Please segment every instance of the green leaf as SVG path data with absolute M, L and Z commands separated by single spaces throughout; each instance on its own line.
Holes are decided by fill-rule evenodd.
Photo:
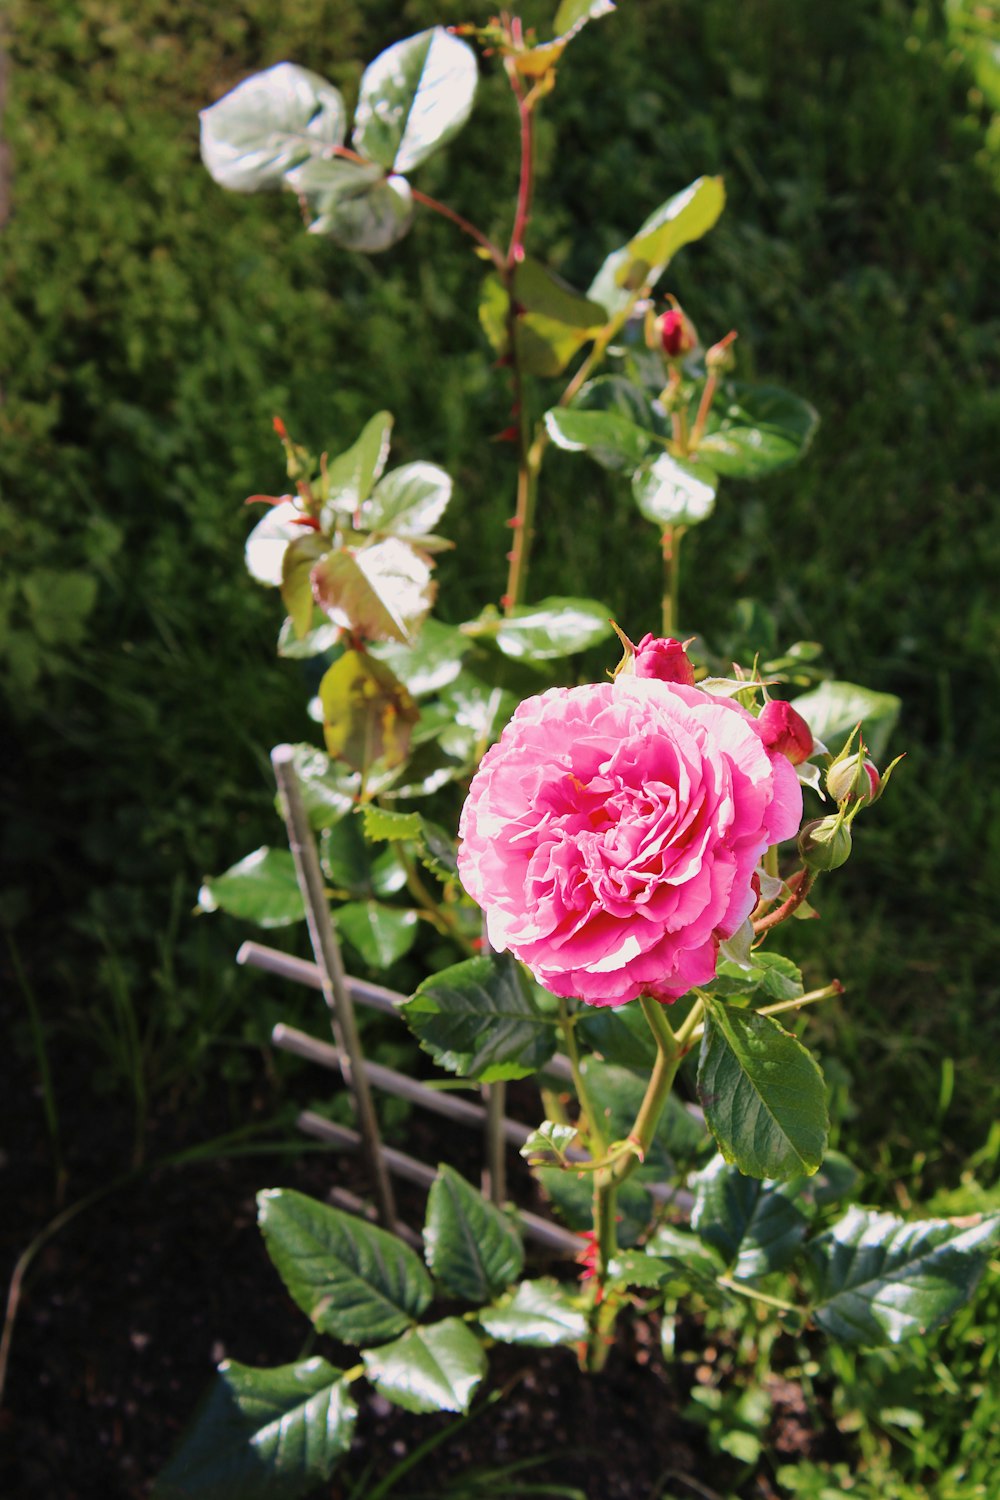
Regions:
M 716 1247 L 690 1231 L 668 1222 L 658 1226 L 645 1245 L 646 1253 L 661 1263 L 669 1265 L 675 1278 L 685 1279 L 700 1290 L 713 1289 L 716 1278 L 724 1269 L 723 1258 Z
M 825 1087 L 821 1071 L 809 1052 L 770 1017 L 738 1010 L 706 995 L 706 1026 L 699 1059 L 698 1092 L 708 1125 L 724 1157 L 752 1177 L 779 1179 L 816 1171 L 823 1159 L 828 1129 Z
M 479 1342 L 460 1319 L 448 1318 L 436 1324 L 413 1329 L 394 1342 L 362 1354 L 367 1376 L 381 1395 L 395 1404 L 413 1412 L 450 1411 L 467 1412 L 472 1397 L 486 1370 L 486 1356 Z
M 837 754 L 860 721 L 862 727 L 862 735 L 874 761 L 880 761 L 884 756 L 901 707 L 900 700 L 893 695 L 874 691 L 858 685 L 841 681 L 824 681 L 817 688 L 796 698 L 793 706 L 807 722 L 814 735 L 825 744 L 832 754 Z
M 697 452 L 721 475 L 734 478 L 757 479 L 796 463 L 804 455 L 818 426 L 818 414 L 808 403 L 779 388 L 763 386 L 744 386 L 733 383 L 725 389 L 729 400 L 719 416 L 713 416 L 710 428 L 699 444 Z
M 312 571 L 317 562 L 329 551 L 329 539 L 310 530 L 290 542 L 282 559 L 281 595 L 296 637 L 300 639 L 306 636 L 312 626 L 314 610 Z
M 357 1218 L 292 1190 L 271 1189 L 258 1193 L 258 1220 L 268 1253 L 291 1296 L 319 1331 L 356 1345 L 391 1338 L 419 1317 L 431 1302 L 432 1283 L 419 1259 L 400 1239 Z
M 600 1118 L 602 1134 L 609 1140 L 624 1140 L 629 1135 L 645 1093 L 647 1080 L 626 1069 L 603 1062 L 594 1057 L 587 1057 L 580 1063 L 589 1096 Z M 667 1121 L 662 1115 L 645 1158 L 647 1164 L 658 1167 L 661 1171 L 672 1172 L 674 1164 L 665 1143 Z
M 568 451 L 585 451 L 606 469 L 631 471 L 637 469 L 658 446 L 650 433 L 613 411 L 596 411 L 556 407 L 545 413 L 545 427 L 556 446 Z
M 314 604 L 309 627 L 301 638 L 296 635 L 292 620 L 287 617 L 281 627 L 277 643 L 277 654 L 284 659 L 304 660 L 332 652 L 340 640 L 340 628 L 329 621 Z
M 669 526 L 693 526 L 707 519 L 714 511 L 717 488 L 716 474 L 707 465 L 676 458 L 669 453 L 664 452 L 641 466 L 633 476 L 632 489 L 640 513 L 647 519 L 663 529 Z
M 578 30 L 589 21 L 613 13 L 615 8 L 614 0 L 561 0 L 554 22 L 554 34 L 561 38 Z
M 515 269 L 514 295 L 517 306 L 516 334 L 520 364 L 528 373 L 541 376 L 558 376 L 585 343 L 589 342 L 606 322 L 604 309 L 564 281 L 529 255 Z M 508 290 L 498 276 L 491 274 L 484 283 L 479 309 L 480 322 L 487 337 L 496 352 L 503 357 L 509 346 Z
M 419 855 L 421 861 L 429 871 L 443 881 L 457 880 L 457 845 L 454 839 L 439 825 L 425 819 L 423 829 L 423 840 Z
M 547 597 L 534 606 L 519 606 L 509 615 L 502 618 L 495 630 L 496 644 L 504 655 L 516 660 L 543 661 L 561 658 L 584 650 L 608 638 L 612 633 L 608 607 L 595 600 L 576 598 Z
M 331 827 L 353 811 L 356 804 L 356 776 L 333 763 L 328 756 L 310 744 L 294 745 L 294 769 L 300 785 L 304 807 L 313 831 L 317 832 Z
M 327 615 L 353 635 L 372 640 L 410 641 L 432 606 L 436 591 L 427 559 L 402 539 L 389 538 L 363 547 L 330 552 L 313 568 L 312 579 L 314 598 Z
M 368 804 L 363 811 L 364 837 L 371 842 L 386 841 L 412 840 L 421 838 L 423 830 L 423 818 L 417 812 L 405 813 L 381 808 L 374 804 Z
M 434 1278 L 451 1294 L 478 1305 L 498 1297 L 523 1270 L 524 1255 L 520 1237 L 509 1219 L 450 1167 L 441 1164 L 429 1194 L 424 1234 L 426 1260 Z
M 291 1500 L 325 1483 L 340 1458 L 350 1449 L 358 1409 L 340 1371 L 319 1356 L 295 1363 L 268 1369 L 256 1369 L 227 1360 L 220 1365 L 216 1381 L 180 1446 L 156 1482 L 153 1493 L 158 1500 Z
M 555 1043 L 553 1026 L 536 1005 L 520 966 L 508 955 L 473 958 L 453 966 L 424 981 L 401 1011 L 422 1047 L 446 1070 L 486 1083 L 526 1076 L 538 1070 L 553 1054 Z
M 538 1156 L 542 1161 L 551 1160 L 552 1154 L 561 1159 L 577 1137 L 576 1126 L 562 1124 L 546 1119 L 539 1127 L 532 1131 L 519 1150 L 519 1154 L 526 1159 Z
M 718 963 L 713 989 L 719 996 L 744 995 L 760 990 L 770 999 L 777 1001 L 801 997 L 804 992 L 801 972 L 791 959 L 779 954 L 756 951 L 751 954 L 750 969 L 744 969 L 730 960 Z
M 323 830 L 320 842 L 320 859 L 323 872 L 334 888 L 358 896 L 368 895 L 371 891 L 371 853 L 365 840 L 358 818 L 349 814 Z
M 438 26 L 401 41 L 381 53 L 366 69 L 361 80 L 353 136 L 353 147 L 361 154 L 395 172 L 409 172 L 452 138 L 461 129 L 471 112 L 478 78 L 474 52 L 463 42 Z
M 384 470 L 389 455 L 391 434 L 394 418 L 389 411 L 380 411 L 371 417 L 352 446 L 331 461 L 326 471 L 324 525 L 332 531 L 337 518 L 336 514 L 328 515 L 327 506 L 334 512 L 352 514 L 361 509 Z
M 461 673 L 463 656 L 471 649 L 471 642 L 456 628 L 429 617 L 423 624 L 415 641 L 409 644 L 391 642 L 379 643 L 372 652 L 386 663 L 416 699 L 447 688 Z
M 724 185 L 721 177 L 701 177 L 661 205 L 644 223 L 636 235 L 621 249 L 608 256 L 589 289 L 588 295 L 603 306 L 610 318 L 624 312 L 635 293 L 646 287 L 654 287 L 674 254 L 684 245 L 700 238 L 712 228 L 722 211 L 725 201 Z
M 202 160 L 216 182 L 230 189 L 247 193 L 279 186 L 285 173 L 309 156 L 343 144 L 345 129 L 344 103 L 339 91 L 317 74 L 285 61 L 250 77 L 200 114 Z
M 565 1287 L 550 1277 L 522 1282 L 515 1290 L 478 1315 L 478 1324 L 488 1336 L 501 1343 L 543 1348 L 576 1343 L 586 1337 L 586 1318 L 577 1305 L 578 1298 L 572 1289 Z
M 452 495 L 452 480 L 444 470 L 428 462 L 419 461 L 398 467 L 382 478 L 363 509 L 361 517 L 361 529 L 417 539 L 432 531 L 446 509 Z
M 304 919 L 305 909 L 297 881 L 293 857 L 288 850 L 263 846 L 232 866 L 222 875 L 205 878 L 198 896 L 198 911 L 206 914 L 221 910 L 232 916 L 253 922 L 264 929 L 287 926 Z
M 385 665 L 365 653 L 348 650 L 326 671 L 319 685 L 319 694 L 324 714 L 324 733 L 329 753 L 363 772 L 375 761 L 383 761 L 388 768 L 403 764 L 406 758 L 411 730 L 418 717 L 418 711 L 408 692 Z
M 593 1174 L 555 1167 L 532 1167 L 533 1174 L 565 1223 L 573 1230 L 586 1231 L 593 1228 Z M 619 1186 L 616 1204 L 618 1241 L 624 1247 L 634 1246 L 648 1229 L 652 1214 L 653 1200 L 636 1174 Z
M 344 249 L 371 254 L 383 252 L 404 237 L 411 226 L 413 214 L 412 192 L 405 178 L 393 175 L 370 184 L 360 174 L 352 187 L 322 198 L 317 205 L 319 215 L 309 226 L 309 233 L 327 235 Z
M 829 1335 L 849 1344 L 893 1344 L 938 1326 L 970 1298 L 992 1249 L 1000 1240 L 1000 1216 L 994 1215 L 976 1222 L 935 1220 L 907 1223 L 897 1218 L 854 1206 L 825 1234 L 810 1242 L 806 1252 L 817 1279 L 816 1320 Z
M 693 1179 L 696 1192 L 691 1224 L 701 1240 L 719 1254 L 738 1279 L 753 1279 L 783 1268 L 793 1259 L 806 1234 L 809 1222 L 788 1191 L 746 1176 L 718 1156 Z
M 338 931 L 357 951 L 370 968 L 387 968 L 408 952 L 416 939 L 418 924 L 417 913 L 413 910 L 387 905 L 374 900 L 367 900 L 348 903 L 337 908 L 333 914 Z
M 258 582 L 270 587 L 282 585 L 284 557 L 289 545 L 303 537 L 302 521 L 306 513 L 298 502 L 288 499 L 268 507 L 265 514 L 248 535 L 245 546 L 245 564 L 249 573 Z

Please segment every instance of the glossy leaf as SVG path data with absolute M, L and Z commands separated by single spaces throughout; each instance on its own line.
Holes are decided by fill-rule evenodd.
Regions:
M 501 1343 L 544 1348 L 576 1343 L 586 1337 L 586 1318 L 577 1305 L 578 1298 L 571 1289 L 550 1278 L 540 1278 L 523 1282 L 511 1293 L 478 1315 L 477 1323 L 488 1336 Z
M 292 1190 L 272 1189 L 258 1193 L 258 1220 L 269 1255 L 290 1295 L 319 1331 L 354 1344 L 377 1342 L 397 1335 L 424 1312 L 432 1297 L 430 1278 L 417 1256 L 398 1237 Z
M 698 1069 L 698 1092 L 708 1125 L 724 1157 L 752 1177 L 788 1178 L 801 1173 L 810 1174 L 819 1167 L 825 1150 L 828 1126 L 825 1085 L 821 1071 L 810 1053 L 772 1018 L 733 1008 L 707 995 L 705 1028 Z
M 386 968 L 405 955 L 413 945 L 417 935 L 418 921 L 417 913 L 412 910 L 384 904 L 375 900 L 348 903 L 337 908 L 333 914 L 338 931 L 354 948 L 370 968 Z
M 553 376 L 561 373 L 572 358 L 606 323 L 604 309 L 529 256 L 516 268 L 514 297 L 519 310 L 516 322 L 519 361 L 526 372 L 541 376 Z M 509 300 L 507 289 L 498 276 L 490 275 L 484 284 L 479 310 L 481 326 L 494 349 L 501 357 L 508 352 L 509 338 L 508 314 Z
M 645 1250 L 647 1254 L 672 1267 L 674 1276 L 683 1278 L 702 1289 L 713 1286 L 717 1276 L 724 1270 L 724 1259 L 715 1246 L 689 1230 L 668 1222 L 658 1226 L 646 1241 Z
M 299 782 L 304 806 L 312 829 L 316 832 L 332 827 L 352 811 L 356 803 L 356 789 L 357 777 L 332 761 L 329 756 L 309 744 L 299 744 L 294 747 L 294 769 Z
M 577 1137 L 576 1126 L 563 1124 L 546 1119 L 539 1127 L 533 1130 L 519 1149 L 519 1154 L 527 1160 L 538 1158 L 541 1162 L 550 1161 L 555 1156 L 562 1159 Z
M 442 1163 L 430 1191 L 423 1237 L 427 1262 L 434 1277 L 448 1293 L 478 1305 L 498 1297 L 523 1271 L 524 1255 L 520 1237 L 510 1219 L 450 1167 Z
M 263 928 L 276 928 L 290 925 L 303 919 L 305 915 L 304 903 L 298 886 L 293 858 L 288 850 L 263 846 L 238 862 L 221 875 L 205 878 L 198 896 L 198 912 L 206 913 L 222 910 L 229 915 L 249 921 Z
M 189 1431 L 153 1488 L 154 1500 L 292 1500 L 323 1484 L 351 1445 L 358 1409 L 341 1372 L 322 1358 L 314 1358 L 270 1369 L 256 1369 L 228 1360 L 219 1365 L 217 1378 Z
M 588 295 L 603 306 L 609 316 L 614 317 L 624 312 L 635 293 L 646 287 L 654 287 L 674 254 L 684 245 L 700 238 L 711 229 L 721 214 L 725 201 L 724 185 L 721 177 L 701 177 L 661 205 L 645 222 L 628 244 L 608 257 L 592 283 Z
M 250 192 L 279 186 L 284 174 L 309 156 L 343 144 L 345 129 L 344 103 L 339 91 L 320 76 L 285 61 L 248 78 L 200 114 L 202 160 L 215 181 L 232 190 Z
M 340 819 L 324 830 L 320 840 L 320 858 L 323 872 L 334 888 L 357 896 L 368 895 L 371 889 L 371 852 L 365 840 L 360 822 L 356 816 L 348 815 Z
M 336 513 L 353 514 L 361 509 L 384 470 L 388 457 L 394 417 L 387 411 L 380 411 L 369 419 L 356 441 L 345 451 L 334 458 L 326 467 L 324 525 L 332 530 L 337 518 Z
M 380 1394 L 393 1403 L 411 1412 L 466 1411 L 486 1369 L 486 1357 L 480 1343 L 461 1320 L 449 1318 L 435 1324 L 413 1329 L 395 1341 L 362 1355 L 367 1376 Z
M 585 451 L 606 469 L 632 471 L 639 467 L 659 446 L 649 432 L 613 411 L 580 410 L 570 407 L 552 409 L 545 413 L 545 427 L 556 446 L 569 451 Z
M 780 954 L 758 950 L 751 954 L 750 967 L 745 969 L 729 961 L 719 963 L 713 987 L 714 992 L 722 996 L 749 994 L 759 990 L 763 999 L 778 1001 L 800 997 L 804 992 L 801 972 L 792 960 Z
M 375 649 L 375 654 L 389 665 L 397 678 L 404 683 L 414 698 L 420 698 L 440 691 L 455 681 L 462 669 L 462 660 L 472 644 L 458 629 L 429 617 L 423 624 L 415 641 L 408 644 L 392 642 L 380 643 Z
M 883 759 L 901 707 L 900 701 L 896 696 L 842 681 L 824 681 L 816 688 L 796 698 L 793 707 L 808 723 L 813 734 L 824 743 L 832 754 L 837 754 L 860 721 L 864 740 L 873 759 L 877 762 Z
M 422 844 L 418 852 L 424 866 L 444 882 L 457 880 L 457 843 L 443 828 L 427 819 L 423 819 Z
M 311 530 L 307 530 L 290 543 L 283 556 L 281 589 L 282 599 L 296 636 L 301 639 L 307 634 L 312 625 L 314 606 L 312 571 L 317 562 L 329 552 L 329 539 Z
M 404 173 L 412 170 L 459 132 L 471 112 L 478 78 L 475 55 L 467 45 L 441 27 L 435 27 L 390 46 L 371 63 L 362 76 L 353 135 L 354 149 L 389 170 Z
M 301 525 L 306 513 L 299 502 L 287 499 L 268 508 L 265 514 L 249 534 L 245 546 L 245 562 L 247 569 L 255 580 L 267 586 L 277 587 L 282 584 L 285 553 L 292 542 L 301 539 L 306 529 Z
M 698 455 L 722 476 L 750 479 L 757 479 L 797 462 L 807 450 L 818 425 L 818 414 L 808 403 L 779 388 L 763 386 L 744 386 L 733 384 L 726 389 L 730 399 L 698 445 Z
M 365 807 L 363 814 L 364 837 L 373 842 L 419 839 L 422 835 L 424 823 L 420 814 L 415 812 L 407 813 L 381 808 L 374 804 L 370 804 Z
M 817 1293 L 814 1318 L 829 1335 L 847 1343 L 873 1345 L 898 1342 L 936 1327 L 954 1313 L 972 1294 L 992 1249 L 1000 1242 L 1000 1216 L 994 1215 L 976 1222 L 939 1220 L 906 1223 L 898 1218 L 854 1206 L 827 1233 L 810 1242 L 806 1252 L 816 1275 Z
M 428 561 L 408 544 L 398 538 L 388 538 L 368 546 L 327 553 L 312 573 L 314 595 L 317 603 L 332 620 L 355 635 L 369 640 L 410 641 L 432 606 L 436 591 Z
M 678 526 L 690 527 L 707 519 L 714 511 L 718 480 L 712 470 L 705 464 L 678 459 L 665 451 L 641 466 L 633 476 L 632 489 L 640 513 L 659 527 Z
M 446 510 L 452 494 L 452 480 L 444 470 L 428 462 L 419 461 L 402 466 L 383 476 L 362 511 L 361 522 L 362 529 L 411 538 L 419 538 L 431 532 Z
M 403 238 L 411 226 L 413 214 L 412 192 L 405 178 L 393 175 L 372 184 L 360 177 L 350 190 L 344 190 L 320 201 L 318 216 L 309 226 L 309 233 L 327 235 L 344 249 L 371 254 L 383 252 Z
M 555 1042 L 553 1025 L 537 1006 L 518 963 L 508 955 L 472 958 L 449 968 L 424 981 L 401 1010 L 423 1049 L 444 1069 L 481 1082 L 492 1082 L 526 1076 L 538 1070 L 553 1054 Z
M 561 0 L 554 21 L 554 33 L 561 38 L 576 31 L 589 21 L 611 14 L 615 8 L 614 0 Z
M 718 1155 L 694 1180 L 696 1193 L 691 1222 L 700 1239 L 718 1253 L 737 1279 L 749 1279 L 766 1275 L 783 1268 L 793 1259 L 806 1234 L 809 1222 L 789 1191 L 744 1175 Z
M 303 660 L 331 653 L 341 640 L 340 628 L 327 619 L 319 609 L 313 604 L 309 627 L 301 638 L 297 636 L 291 620 L 286 618 L 281 627 L 277 643 L 277 653 L 282 659 Z
M 494 639 L 502 654 L 516 660 L 539 661 L 558 659 L 584 650 L 608 638 L 612 633 L 607 607 L 593 599 L 549 597 L 532 606 L 519 606 L 509 615 L 502 618 L 495 630 Z
M 382 761 L 390 768 L 403 763 L 407 754 L 411 729 L 418 716 L 418 711 L 409 694 L 385 665 L 364 653 L 350 651 L 344 653 L 327 671 L 320 683 L 319 692 L 324 714 L 324 733 L 329 754 L 364 772 L 374 761 Z

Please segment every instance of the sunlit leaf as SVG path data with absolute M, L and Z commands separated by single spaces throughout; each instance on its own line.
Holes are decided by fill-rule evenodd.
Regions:
M 403 540 L 391 537 L 367 546 L 327 553 L 312 573 L 314 598 L 330 619 L 356 636 L 372 640 L 409 641 L 431 608 L 437 590 L 427 560 Z
M 818 414 L 808 403 L 781 389 L 767 386 L 742 386 L 734 383 L 726 388 L 727 402 L 718 403 L 718 413 L 713 412 L 709 430 L 698 445 L 697 453 L 721 475 L 736 478 L 757 479 L 797 462 L 807 450 L 818 425 Z
M 405 688 L 385 665 L 364 653 L 349 650 L 330 667 L 320 683 L 319 693 L 324 713 L 324 733 L 329 754 L 364 772 L 376 761 L 384 761 L 387 767 L 402 764 L 406 757 L 412 728 L 418 717 L 417 707 Z
M 381 479 L 362 510 L 361 527 L 366 530 L 410 538 L 418 538 L 432 531 L 447 507 L 452 494 L 452 480 L 444 470 L 428 462 L 418 461 L 396 468 Z
M 633 494 L 641 514 L 659 527 L 678 526 L 690 527 L 707 519 L 714 510 L 717 487 L 716 476 L 707 465 L 677 458 L 667 452 L 663 452 L 640 468 L 633 476 Z
M 398 42 L 383 52 L 371 63 L 362 76 L 352 142 L 357 151 L 391 171 L 403 173 L 410 171 L 457 134 L 471 113 L 478 77 L 475 55 L 466 44 L 439 26 Z
M 284 555 L 291 543 L 302 538 L 306 530 L 302 523 L 305 516 L 304 508 L 296 501 L 288 498 L 269 508 L 250 533 L 245 544 L 245 564 L 250 573 L 259 583 L 278 588 L 282 584 Z
M 243 193 L 279 186 L 285 173 L 310 156 L 343 144 L 345 129 L 344 105 L 340 92 L 320 76 L 286 61 L 248 78 L 201 114 L 201 155 L 212 177 L 223 186 Z
M 645 222 L 628 244 L 610 255 L 603 264 L 587 294 L 603 306 L 608 316 L 617 316 L 626 309 L 634 294 L 646 287 L 654 287 L 674 254 L 683 246 L 700 238 L 712 228 L 721 214 L 725 201 L 724 185 L 721 177 L 701 177 L 661 205 Z
M 395 1341 L 362 1355 L 367 1376 L 380 1394 L 393 1403 L 413 1412 L 466 1411 L 477 1387 L 486 1371 L 486 1358 L 480 1343 L 460 1319 L 449 1318 L 435 1324 L 413 1329 Z
M 309 226 L 309 233 L 328 236 L 345 249 L 372 254 L 385 251 L 405 236 L 411 225 L 413 214 L 412 192 L 405 178 L 394 174 L 371 183 L 360 169 L 352 184 L 345 182 L 337 192 L 324 195 L 315 204 L 317 216 Z
M 586 1318 L 572 1289 L 549 1277 L 522 1282 L 514 1291 L 478 1315 L 477 1322 L 486 1334 L 498 1342 L 524 1346 L 545 1348 L 577 1343 L 586 1336 Z
M 221 875 L 205 878 L 199 893 L 198 910 L 205 913 L 221 910 L 232 916 L 253 922 L 264 928 L 287 926 L 303 919 L 306 912 L 297 881 L 293 857 L 287 849 L 275 849 L 263 846 L 234 865 Z
M 350 448 L 335 457 L 326 468 L 323 524 L 332 531 L 337 519 L 337 512 L 351 514 L 359 511 L 382 474 L 388 458 L 393 417 L 389 411 L 380 411 L 368 420 L 359 436 Z
M 824 681 L 816 688 L 796 698 L 793 707 L 806 721 L 815 737 L 823 742 L 832 754 L 837 754 L 859 722 L 862 727 L 862 736 L 874 760 L 880 761 L 884 756 L 901 708 L 899 697 L 842 681 Z
M 603 308 L 572 287 L 538 261 L 529 256 L 516 267 L 513 293 L 518 310 L 516 325 L 520 364 L 529 373 L 546 376 L 559 374 L 582 346 L 591 339 L 606 321 Z M 480 323 L 497 354 L 506 354 L 509 343 L 508 309 L 509 303 L 507 289 L 497 276 L 492 275 L 485 281 L 479 309 Z

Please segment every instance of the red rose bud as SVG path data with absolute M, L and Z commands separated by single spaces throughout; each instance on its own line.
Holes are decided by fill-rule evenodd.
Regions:
M 676 359 L 691 352 L 695 346 L 695 339 L 690 325 L 681 310 L 677 308 L 670 308 L 658 317 L 655 324 L 664 354 L 670 359 Z
M 770 750 L 784 754 L 794 766 L 800 764 L 809 758 L 814 749 L 814 740 L 809 726 L 802 716 L 787 702 L 782 700 L 772 700 L 766 703 L 757 721 L 758 729 L 764 744 Z
M 810 869 L 818 871 L 827 871 L 839 868 L 846 862 L 852 851 L 852 837 L 849 825 L 841 816 L 837 815 L 811 821 L 804 825 L 798 837 L 798 849 L 803 860 Z
M 639 678 L 655 679 L 690 686 L 695 684 L 694 670 L 682 643 L 672 638 L 655 638 L 648 632 L 635 648 L 634 675 Z
M 827 791 L 837 804 L 847 803 L 858 806 L 878 800 L 881 785 L 879 772 L 870 760 L 855 758 L 834 762 L 827 771 L 826 782 Z

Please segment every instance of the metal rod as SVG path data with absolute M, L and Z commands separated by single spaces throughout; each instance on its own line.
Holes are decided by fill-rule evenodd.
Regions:
M 501 1207 L 506 1199 L 506 1152 L 507 1138 L 505 1130 L 505 1085 L 501 1082 L 481 1086 L 481 1093 L 484 1101 L 485 1153 L 482 1188 L 484 1193 L 496 1206 Z
M 395 1070 L 365 1059 L 363 1065 L 371 1084 L 412 1102 L 440 1115 L 479 1130 L 485 1128 L 486 1112 L 482 1105 L 457 1096 L 453 1093 L 434 1089 Z M 278 1023 L 272 1030 L 272 1042 L 276 1047 L 328 1068 L 338 1070 L 341 1065 L 341 1055 L 336 1047 L 283 1023 Z M 530 1127 L 505 1117 L 501 1123 L 504 1141 L 519 1148 L 531 1133 Z
M 549 1247 L 577 1255 L 586 1243 L 583 1238 L 530 1212 L 518 1210 L 517 1217 L 525 1236 Z M 360 1135 L 348 1127 L 338 1125 L 310 1111 L 304 1111 L 297 1118 L 298 1127 L 305 1133 L 350 1151 L 357 1150 L 361 1143 Z M 435 1170 L 394 1148 L 384 1147 L 385 1162 L 396 1175 L 428 1189 L 436 1177 Z
M 294 748 L 286 744 L 274 747 L 271 756 L 289 842 L 304 903 L 313 952 L 321 974 L 323 995 L 329 1011 L 333 1033 L 342 1057 L 342 1074 L 351 1092 L 374 1185 L 380 1221 L 390 1231 L 394 1229 L 396 1217 L 392 1187 L 383 1152 L 373 1101 L 363 1062 L 363 1056 L 352 1002 L 346 986 L 343 963 L 332 921 L 314 838 L 304 807 L 294 765 Z

